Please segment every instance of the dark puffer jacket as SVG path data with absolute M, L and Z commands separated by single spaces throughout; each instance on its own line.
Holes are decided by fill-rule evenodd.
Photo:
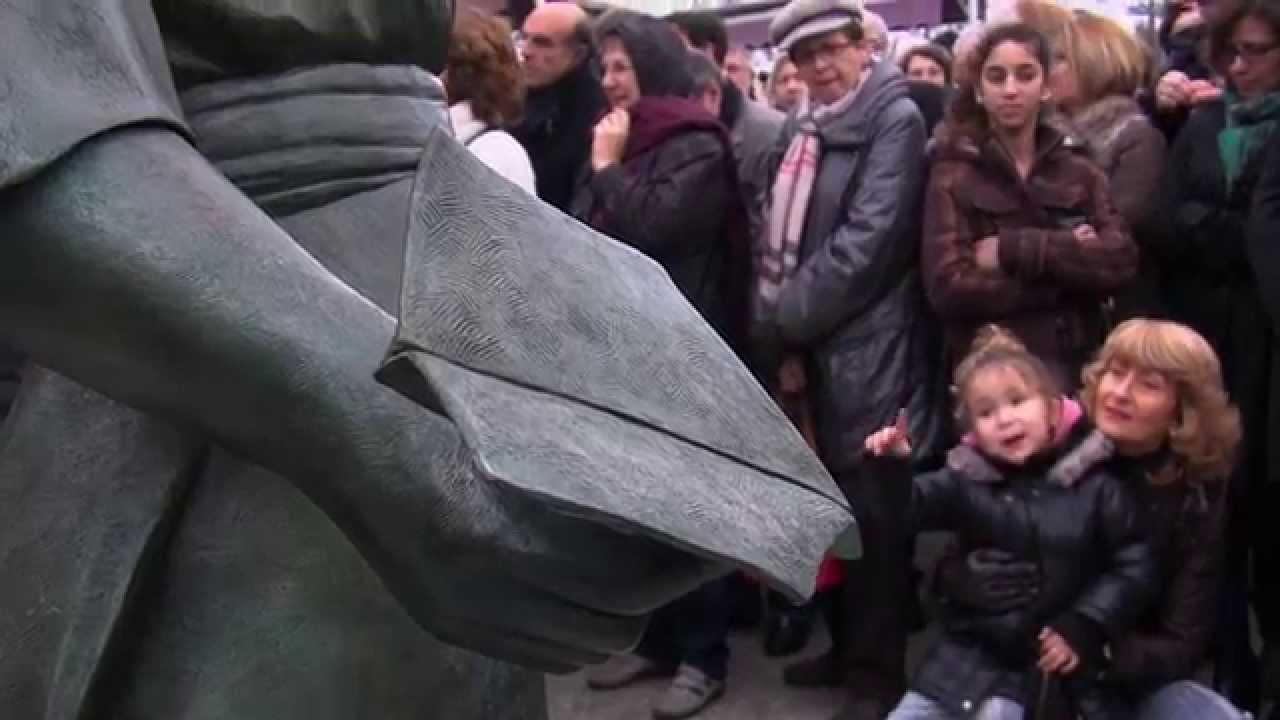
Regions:
M 934 354 L 918 273 L 919 219 L 924 171 L 925 130 L 920 114 L 909 96 L 906 80 L 892 64 L 880 63 L 871 72 L 848 110 L 819 129 L 821 148 L 818 174 L 806 218 L 798 270 L 781 290 L 775 326 L 756 333 L 762 338 L 775 334 L 786 345 L 810 358 L 810 386 L 821 454 L 829 469 L 838 472 L 861 465 L 864 438 L 877 428 L 890 423 L 900 408 L 909 407 L 914 437 L 937 437 L 938 408 L 944 400 L 931 394 Z M 780 146 L 785 147 L 797 129 L 794 118 L 784 130 Z
M 1096 645 L 1126 630 L 1154 592 L 1158 567 L 1139 520 L 1138 507 L 1125 484 L 1100 467 L 1110 455 L 1110 442 L 1084 425 L 1075 429 L 1062 447 L 1019 468 L 998 467 L 966 445 L 953 451 L 944 469 L 914 478 L 911 523 L 914 529 L 955 531 L 964 546 L 997 548 L 1038 565 L 1041 580 L 1037 597 L 1027 606 L 997 616 L 952 606 L 944 615 L 942 636 L 929 653 L 912 684 L 915 690 L 936 700 L 957 716 L 967 717 L 987 698 L 995 694 L 1022 702 L 1035 663 L 1038 631 L 1047 626 L 1055 627 L 1084 656 L 1089 641 Z M 879 460 L 877 469 L 895 477 L 883 477 L 882 482 L 907 482 L 902 462 Z
M 1100 344 L 1105 334 L 1104 305 L 1132 282 L 1138 267 L 1138 249 L 1113 204 L 1105 175 L 1086 155 L 1082 144 L 1056 129 L 1041 125 L 1036 138 L 1037 156 L 1025 182 L 997 140 L 985 131 L 956 129 L 944 124 L 937 133 L 926 205 L 922 258 L 924 279 L 930 302 L 945 326 L 948 362 L 951 368 L 967 350 L 979 326 L 995 322 L 1013 331 L 1058 374 L 1065 389 L 1076 387 L 1082 364 Z M 987 236 L 999 236 L 999 270 L 978 268 L 974 244 Z M 1097 230 L 1097 240 L 1087 245 L 1075 239 L 1072 228 L 1086 222 Z

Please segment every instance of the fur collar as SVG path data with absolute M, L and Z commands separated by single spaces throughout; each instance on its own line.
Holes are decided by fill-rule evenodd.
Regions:
M 938 124 L 930 144 L 931 158 L 935 160 L 961 160 L 976 163 L 985 158 L 1005 160 L 1007 154 L 990 132 L 984 129 L 955 125 L 948 119 Z M 1037 162 L 1057 152 L 1081 152 L 1085 150 L 1085 146 L 1070 128 L 1058 122 L 1053 122 L 1046 118 L 1037 127 Z
M 1135 99 L 1124 96 L 1110 96 L 1100 100 L 1076 114 L 1072 119 L 1074 128 L 1079 135 L 1092 140 L 1097 134 L 1127 122 L 1134 116 L 1143 117 L 1141 108 Z
M 1084 144 L 1103 169 L 1110 173 L 1118 142 L 1127 130 L 1136 123 L 1147 122 L 1141 109 L 1136 100 L 1123 96 L 1111 96 L 1102 99 L 1069 118 L 1057 112 L 1050 121 L 1062 131 L 1084 139 Z
M 1094 430 L 1056 461 L 1047 473 L 1047 479 L 1050 484 L 1065 488 L 1071 488 L 1088 472 L 1114 455 L 1114 443 L 1098 430 Z M 972 481 L 990 484 L 998 483 L 1004 480 L 1003 474 L 975 448 L 963 443 L 949 451 L 946 464 L 949 469 Z

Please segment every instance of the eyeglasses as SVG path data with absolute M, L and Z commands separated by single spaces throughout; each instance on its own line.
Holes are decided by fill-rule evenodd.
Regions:
M 526 34 L 522 32 L 517 32 L 515 36 L 515 43 L 517 50 L 522 51 L 529 46 L 542 50 L 550 50 L 554 49 L 562 43 L 550 36 L 541 34 Z
M 834 60 L 840 53 L 854 46 L 854 43 L 833 40 L 815 45 L 802 45 L 792 48 L 789 53 L 791 60 L 798 66 L 804 66 L 811 65 L 820 57 L 828 62 Z
M 1280 43 L 1231 43 L 1224 48 L 1223 58 L 1229 63 L 1239 59 L 1249 64 L 1262 60 L 1269 54 L 1280 48 Z

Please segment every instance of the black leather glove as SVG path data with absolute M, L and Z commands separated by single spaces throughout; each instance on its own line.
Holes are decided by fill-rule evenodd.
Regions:
M 1035 563 L 1022 560 L 1007 552 L 994 549 L 978 549 L 963 555 L 954 548 L 939 561 L 935 581 L 937 592 L 947 602 L 956 603 L 968 609 L 992 613 L 1004 613 L 1024 607 L 1034 600 L 1040 584 L 1039 570 Z

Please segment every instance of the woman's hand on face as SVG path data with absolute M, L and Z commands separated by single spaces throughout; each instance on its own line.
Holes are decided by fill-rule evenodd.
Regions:
M 989 236 L 980 239 L 976 242 L 974 247 L 977 266 L 981 269 L 985 270 L 996 271 L 1000 269 L 999 256 L 999 236 Z
M 591 161 L 593 170 L 597 172 L 622 160 L 624 151 L 630 128 L 630 116 L 625 108 L 616 108 L 604 116 L 594 128 Z
M 864 445 L 866 452 L 872 456 L 879 457 L 890 455 L 901 458 L 909 457 L 911 453 L 911 445 L 908 434 L 908 419 L 905 410 L 901 410 L 894 425 L 882 428 L 866 438 Z
M 1049 628 L 1044 628 L 1038 638 L 1040 645 L 1040 656 L 1037 666 L 1042 672 L 1069 675 L 1077 669 L 1080 663 L 1079 656 L 1060 634 Z

